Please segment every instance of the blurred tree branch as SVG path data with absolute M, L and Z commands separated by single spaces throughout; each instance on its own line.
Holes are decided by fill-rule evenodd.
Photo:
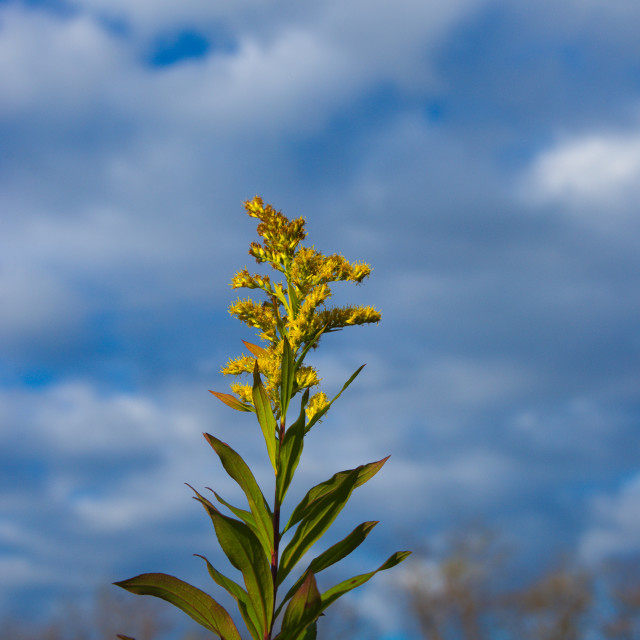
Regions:
M 404 587 L 406 602 L 420 636 L 426 640 L 638 640 L 640 636 L 640 573 L 635 565 L 628 564 L 586 569 L 570 562 L 550 563 L 547 569 L 534 578 L 523 581 L 508 565 L 509 554 L 497 536 L 486 529 L 470 529 L 452 537 L 438 556 L 425 550 L 419 560 L 406 569 Z

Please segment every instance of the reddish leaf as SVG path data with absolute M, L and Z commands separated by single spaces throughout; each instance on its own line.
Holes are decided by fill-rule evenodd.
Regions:
M 260 357 L 266 354 L 266 350 L 259 346 L 248 342 L 243 340 L 242 341 L 249 351 L 256 357 Z
M 220 400 L 225 404 L 230 407 L 236 410 L 246 412 L 253 412 L 254 410 L 251 405 L 243 403 L 235 396 L 230 394 L 217 392 L 215 391 L 209 390 L 209 392 Z

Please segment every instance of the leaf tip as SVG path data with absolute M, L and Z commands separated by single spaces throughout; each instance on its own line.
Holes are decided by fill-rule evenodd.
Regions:
M 212 446 L 213 446 L 214 437 L 210 434 L 206 432 L 203 432 L 203 436 L 208 443 Z
M 242 341 L 245 346 L 250 352 L 256 358 L 266 353 L 266 350 L 262 347 L 246 341 L 242 339 Z

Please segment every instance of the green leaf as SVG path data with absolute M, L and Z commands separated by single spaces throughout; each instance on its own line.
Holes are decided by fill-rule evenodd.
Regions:
M 296 636 L 295 640 L 317 640 L 317 621 L 314 621 L 306 627 L 306 629 Z M 273 640 L 282 640 L 284 636 L 280 634 Z M 322 616 L 323 614 L 319 614 Z
M 218 635 L 223 640 L 241 640 L 241 637 L 229 613 L 209 595 L 197 588 L 179 579 L 169 575 L 160 573 L 148 573 L 123 581 L 113 584 L 133 593 L 143 595 L 151 595 L 166 600 L 183 611 L 202 626 Z
M 259 533 L 254 516 L 251 512 L 235 507 L 225 500 L 216 492 L 212 491 L 217 500 L 226 507 L 237 517 L 248 525 L 259 539 Z
M 305 631 L 304 635 L 297 637 L 301 640 L 316 640 L 317 636 L 317 622 L 314 622 L 308 626 Z M 320 614 L 323 615 L 325 614 Z
M 226 501 L 214 491 L 212 489 L 208 488 L 214 495 L 218 501 L 226 507 L 253 530 L 256 529 L 255 521 L 252 514 L 248 511 L 237 508 Z M 194 498 L 201 503 L 210 516 L 212 512 L 220 513 L 215 505 L 196 490 L 190 485 L 186 483 L 192 490 L 195 494 Z
M 308 573 L 302 583 L 294 594 L 284 614 L 281 631 L 278 637 L 281 640 L 294 640 L 300 636 L 311 623 L 315 622 L 321 612 L 322 600 L 313 573 Z
M 326 405 L 312 417 L 307 425 L 306 429 L 307 433 L 329 410 L 332 405 L 340 396 L 359 374 L 366 365 L 362 364 L 352 375 L 343 386 L 339 393 Z
M 391 556 L 377 569 L 368 573 L 359 575 L 340 583 L 322 594 L 322 610 L 324 610 L 331 604 L 340 597 L 351 590 L 360 586 L 366 582 L 377 573 L 395 566 L 404 560 L 410 555 L 410 551 L 395 552 L 392 556 Z
M 377 521 L 369 521 L 361 524 L 342 540 L 328 548 L 328 549 L 312 560 L 305 572 L 291 588 L 284 598 L 276 614 L 276 618 L 282 605 L 297 591 L 307 574 L 311 572 L 315 575 L 344 558 L 357 548 L 366 538 L 371 531 L 378 523 Z
M 290 400 L 292 396 L 295 380 L 295 376 L 294 355 L 286 335 L 283 338 L 283 350 L 281 366 L 281 386 L 280 393 L 281 415 L 286 416 Z
M 288 291 L 289 299 L 291 307 L 292 315 L 292 319 L 296 317 L 298 313 L 299 307 L 299 300 L 293 282 L 288 279 Z
M 282 553 L 277 579 L 277 584 L 281 584 L 290 571 L 313 544 L 319 539 L 332 523 L 345 505 L 349 498 L 358 478 L 359 468 L 339 478 L 330 491 L 326 492 L 321 496 L 309 504 L 291 540 Z
M 295 368 L 298 369 L 301 367 L 305 357 L 309 351 L 325 331 L 329 325 L 328 323 L 320 327 L 308 338 L 302 351 L 298 357 L 295 364 Z
M 205 556 L 198 554 L 194 554 L 195 556 L 204 560 L 207 565 L 208 571 L 211 577 L 218 585 L 222 587 L 237 600 L 247 600 L 248 596 L 247 592 L 239 585 L 234 581 L 223 574 L 214 568 Z
M 305 407 L 308 401 L 309 395 L 309 389 L 306 389 L 301 400 L 301 407 L 299 416 L 295 423 L 290 426 L 286 432 L 279 450 L 279 472 L 276 479 L 277 500 L 281 505 L 283 501 L 296 469 L 303 449 L 305 429 Z
M 272 302 L 272 306 L 274 313 L 276 326 L 278 331 L 279 335 L 283 337 L 287 335 L 286 334 L 285 327 L 280 314 L 278 298 L 274 294 L 271 297 Z M 283 295 L 282 301 L 285 308 L 290 315 L 290 310 Z
M 250 405 L 242 402 L 235 396 L 227 393 L 222 393 L 210 390 L 208 391 L 220 400 L 225 404 L 230 407 L 236 410 L 246 412 L 255 412 L 254 408 Z
M 209 573 L 211 577 L 217 584 L 225 589 L 237 601 L 238 607 L 248 629 L 255 640 L 262 640 L 259 633 L 259 629 L 260 623 L 256 616 L 254 608 L 250 605 L 247 592 L 237 583 L 214 568 L 206 557 L 199 554 L 194 554 L 201 558 L 206 562 Z
M 223 466 L 231 478 L 235 480 L 245 494 L 259 534 L 260 539 L 267 554 L 271 555 L 274 549 L 273 540 L 273 528 L 272 517 L 266 501 L 249 467 L 238 453 L 233 450 L 230 446 L 209 434 L 204 434 L 205 438 L 212 447 L 219 457 Z
M 283 532 L 283 534 L 303 518 L 316 501 L 323 497 L 327 493 L 332 491 L 350 474 L 354 471 L 358 471 L 356 482 L 354 488 L 359 487 L 373 477 L 383 466 L 390 456 L 388 456 L 380 460 L 362 465 L 353 470 L 348 470 L 336 473 L 328 480 L 313 487 L 296 507 L 293 512 Z
M 334 602 L 343 595 L 365 583 L 377 573 L 384 570 L 394 567 L 404 560 L 410 555 L 410 551 L 395 552 L 379 567 L 374 571 L 356 576 L 342 582 L 325 592 L 321 597 L 322 601 L 319 610 L 314 609 L 314 613 L 316 618 Z M 275 640 L 312 640 L 316 636 L 310 635 L 300 636 L 291 638 L 287 635 L 279 634 Z M 309 633 L 314 633 L 314 629 L 310 629 Z
M 261 381 L 257 361 L 253 372 L 254 380 L 252 393 L 256 412 L 265 440 L 269 457 L 273 467 L 276 471 L 276 423 L 268 395 Z
M 200 502 L 204 506 L 208 513 L 211 511 L 217 511 L 217 508 L 206 498 L 202 495 L 193 487 L 189 483 L 184 483 L 195 493 L 194 499 Z
M 203 503 L 212 520 L 220 546 L 232 565 L 242 573 L 249 600 L 248 605 L 254 608 L 260 623 L 259 629 L 261 637 L 270 626 L 273 612 L 274 594 L 270 564 L 259 540 L 250 528 L 244 523 L 224 515 L 214 507 L 210 509 L 209 504 Z
M 229 503 L 213 490 L 209 488 L 219 502 L 230 510 L 235 515 L 246 524 L 247 524 L 257 537 L 259 537 L 258 529 L 253 516 L 251 512 L 235 507 Z M 209 513 L 214 512 L 218 512 L 218 509 L 207 499 L 203 496 L 190 485 L 186 483 L 196 495 L 193 497 L 202 504 Z
M 368 521 L 357 526 L 350 534 L 340 541 L 329 548 L 311 561 L 308 570 L 316 574 L 341 560 L 357 548 L 366 538 L 372 530 L 378 523 L 378 521 Z

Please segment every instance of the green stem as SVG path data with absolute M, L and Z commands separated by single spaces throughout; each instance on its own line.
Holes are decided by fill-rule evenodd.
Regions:
M 273 523 L 273 534 L 274 546 L 271 561 L 271 567 L 273 591 L 273 606 L 271 627 L 265 637 L 265 640 L 271 640 L 272 635 L 275 622 L 276 600 L 278 586 L 277 581 L 279 562 L 279 545 L 281 536 L 280 529 L 280 510 L 281 506 L 278 495 L 277 486 L 277 478 L 276 480 L 276 487 L 274 493 L 274 503 L 272 523 Z M 280 420 L 279 432 L 278 436 L 281 443 L 284 437 L 286 416 L 282 416 Z
M 278 494 L 278 485 L 276 476 L 276 485 L 274 493 L 273 524 L 273 534 L 274 546 L 271 561 L 271 567 L 273 591 L 273 607 L 271 627 L 265 640 L 271 640 L 275 623 L 276 599 L 278 587 L 279 549 L 279 545 L 281 537 L 280 528 L 280 513 L 281 505 Z M 291 298 L 290 260 L 285 259 L 284 268 L 284 272 L 287 285 L 288 301 L 286 296 L 283 291 L 282 302 L 290 320 L 294 318 L 297 313 Z M 279 313 L 277 297 L 273 294 L 271 297 L 277 325 L 283 339 L 285 338 L 286 334 L 285 328 Z M 283 442 L 286 429 L 286 415 L 281 415 L 279 429 L 278 438 L 281 446 Z

